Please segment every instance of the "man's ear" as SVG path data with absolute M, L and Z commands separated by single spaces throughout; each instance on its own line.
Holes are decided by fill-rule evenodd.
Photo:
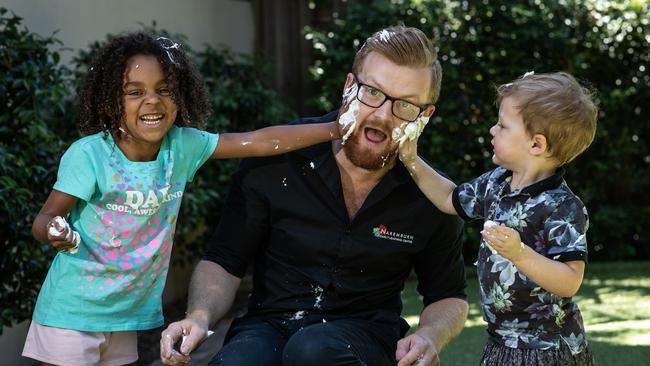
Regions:
M 352 73 L 348 73 L 346 79 L 346 81 L 343 88 L 342 95 L 344 95 L 346 90 L 347 89 L 355 83 L 355 79 L 353 74 Z
M 432 104 L 428 106 L 427 107 L 423 112 L 422 115 L 425 117 L 431 117 L 435 111 L 436 110 L 435 105 L 432 105 Z
M 537 134 L 533 135 L 531 140 L 532 144 L 530 148 L 530 153 L 533 155 L 540 156 L 546 154 L 548 151 L 548 145 L 547 140 L 545 136 L 541 134 Z

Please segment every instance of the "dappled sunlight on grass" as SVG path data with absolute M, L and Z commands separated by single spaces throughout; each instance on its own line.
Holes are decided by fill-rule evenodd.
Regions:
M 606 343 L 625 345 L 643 345 L 650 346 L 650 320 L 640 321 L 626 321 L 605 323 L 592 325 L 586 325 L 587 333 L 590 340 Z
M 598 365 L 640 365 L 650 359 L 650 262 L 625 262 L 621 263 L 589 263 L 582 286 L 575 298 L 582 312 L 589 341 Z M 468 286 L 467 292 L 470 309 L 469 315 L 463 331 L 441 354 L 442 365 L 475 365 L 479 362 L 487 336 L 485 330 L 486 325 L 482 318 L 479 301 L 475 267 L 466 267 Z M 407 284 L 402 295 L 404 303 L 403 315 L 414 330 L 417 326 L 422 305 L 421 298 L 415 290 L 416 281 L 412 277 Z

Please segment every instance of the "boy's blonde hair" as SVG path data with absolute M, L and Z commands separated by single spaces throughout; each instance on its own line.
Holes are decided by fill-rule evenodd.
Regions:
M 398 65 L 418 68 L 421 67 L 430 67 L 432 72 L 431 81 L 428 97 L 428 103 L 435 103 L 439 97 L 442 77 L 442 69 L 437 57 L 437 52 L 432 43 L 421 30 L 412 27 L 398 26 L 394 26 L 382 30 L 375 33 L 367 39 L 356 55 L 353 64 L 352 70 L 355 75 L 359 73 L 364 59 L 370 52 L 376 52 L 382 55 Z
M 541 134 L 546 137 L 549 154 L 561 165 L 568 163 L 585 150 L 592 142 L 595 135 L 598 110 L 592 99 L 593 92 L 580 84 L 570 74 L 563 72 L 554 73 L 526 75 L 512 82 L 498 87 L 496 103 L 497 108 L 505 97 L 513 97 L 523 120 L 526 130 L 530 135 Z

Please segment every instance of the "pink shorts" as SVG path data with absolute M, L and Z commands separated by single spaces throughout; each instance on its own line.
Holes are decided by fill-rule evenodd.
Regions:
M 137 345 L 137 331 L 99 332 L 88 332 L 45 326 L 32 321 L 26 339 L 22 355 L 46 363 L 57 365 L 86 365 L 109 366 L 123 365 L 135 362 L 138 358 Z

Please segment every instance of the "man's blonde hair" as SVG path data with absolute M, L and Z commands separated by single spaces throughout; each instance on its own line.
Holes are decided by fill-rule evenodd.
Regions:
M 540 134 L 546 137 L 549 153 L 561 166 L 571 161 L 586 149 L 593 141 L 596 129 L 598 110 L 592 99 L 594 93 L 589 89 L 579 84 L 570 74 L 563 72 L 554 73 L 526 75 L 512 82 L 500 86 L 497 90 L 496 106 L 500 106 L 502 100 L 507 97 L 514 98 L 516 106 L 520 113 L 527 132 L 531 135 Z
M 375 33 L 367 39 L 356 55 L 353 64 L 352 70 L 355 75 L 361 71 L 362 64 L 366 56 L 372 52 L 376 52 L 382 55 L 398 65 L 417 68 L 424 67 L 430 67 L 431 71 L 431 82 L 428 97 L 428 103 L 435 103 L 439 97 L 442 75 L 442 69 L 437 57 L 437 52 L 432 43 L 420 29 L 402 26 L 394 26 L 382 30 Z

